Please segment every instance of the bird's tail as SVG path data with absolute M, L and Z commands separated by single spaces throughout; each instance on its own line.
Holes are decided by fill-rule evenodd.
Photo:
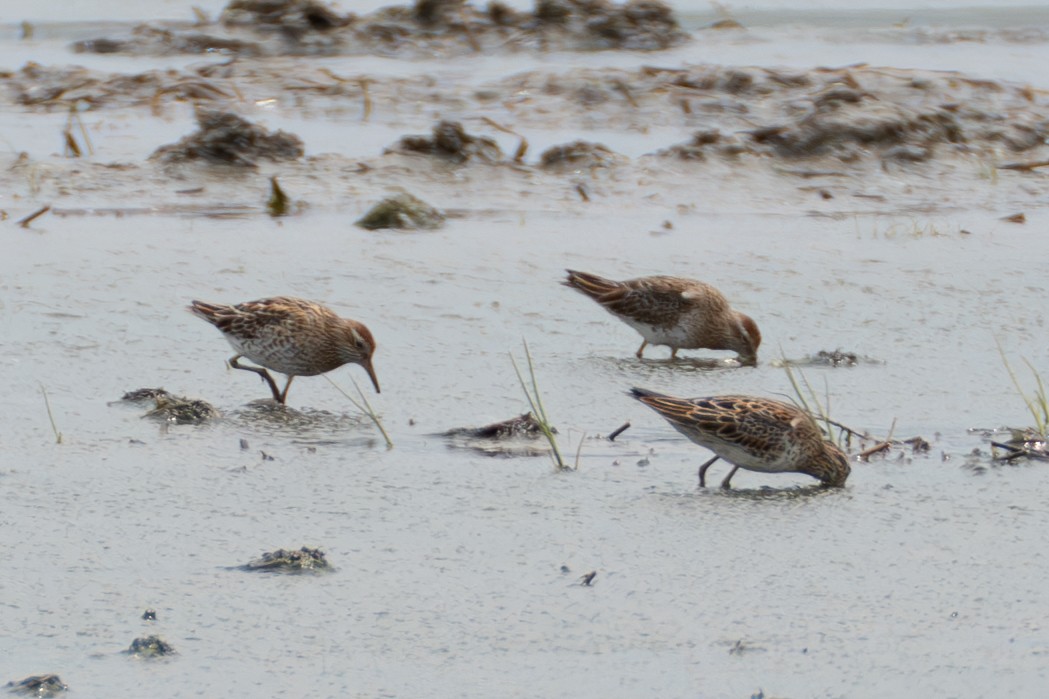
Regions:
M 642 388 L 632 387 L 628 393 L 633 397 L 654 410 L 667 420 L 673 423 L 687 423 L 692 417 L 696 407 L 691 401 Z
M 562 284 L 575 289 L 594 299 L 599 299 L 616 290 L 622 285 L 618 282 L 584 272 L 572 270 L 566 270 L 568 277 Z
M 212 304 L 197 300 L 193 300 L 187 309 L 196 316 L 212 324 L 217 324 L 228 310 L 228 306 Z

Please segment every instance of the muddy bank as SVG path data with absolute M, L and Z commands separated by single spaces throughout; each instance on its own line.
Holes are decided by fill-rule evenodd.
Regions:
M 486 52 L 553 50 L 591 51 L 617 49 L 653 51 L 670 47 L 688 40 L 669 7 L 658 0 L 629 0 L 621 5 L 603 0 L 539 0 L 531 11 L 519 11 L 497 1 L 480 8 L 461 0 L 419 0 L 410 6 L 391 6 L 363 16 L 340 12 L 337 8 L 309 0 L 233 0 L 222 12 L 217 22 L 201 16 L 194 27 L 184 28 L 141 24 L 124 36 L 100 37 L 77 42 L 73 47 L 76 52 L 136 55 L 158 55 L 220 53 L 241 57 L 277 56 L 386 55 L 417 58 Z
M 799 71 L 708 66 L 527 72 L 474 87 L 442 83 L 429 76 L 373 80 L 365 76 L 341 76 L 289 60 L 282 64 L 237 62 L 124 76 L 76 68 L 31 65 L 0 75 L 6 97 L 16 109 L 42 113 L 77 108 L 88 124 L 70 124 L 54 138 L 78 141 L 91 134 L 91 113 L 146 106 L 150 112 L 138 114 L 148 132 L 151 114 L 166 115 L 178 102 L 192 106 L 203 121 L 174 146 L 155 143 L 153 161 L 112 161 L 103 149 L 80 158 L 43 158 L 33 153 L 12 154 L 0 169 L 0 184 L 18 197 L 45 198 L 54 215 L 70 214 L 78 204 L 101 211 L 108 201 L 126 201 L 130 192 L 153 213 L 266 213 L 274 175 L 291 197 L 304 182 L 313 194 L 301 203 L 336 206 L 349 188 L 358 193 L 354 201 L 377 202 L 393 189 L 407 188 L 422 200 L 448 201 L 448 187 L 478 206 L 513 206 L 515 192 L 529 191 L 544 199 L 586 202 L 614 197 L 643 203 L 647 197 L 689 191 L 681 172 L 788 177 L 801 202 L 816 199 L 826 213 L 852 210 L 857 195 L 870 210 L 899 211 L 909 183 L 956 175 L 961 166 L 972 181 L 995 180 L 1004 166 L 1015 169 L 1008 177 L 1024 178 L 1049 156 L 1049 107 L 1041 94 L 1024 86 L 979 80 L 952 73 L 867 68 Z M 378 154 L 366 157 L 311 152 L 311 133 L 287 133 L 251 118 L 252 104 L 276 96 L 296 110 L 324 110 L 367 128 L 380 127 L 372 115 L 381 110 L 381 124 L 416 122 L 418 103 L 470 116 L 461 121 L 431 121 L 431 134 L 390 138 Z M 529 152 L 528 144 L 560 130 L 565 123 L 582 124 L 578 132 L 629 132 L 642 122 L 654 135 L 644 140 L 649 155 L 631 159 L 607 144 L 581 137 Z M 244 165 L 250 175 L 231 177 L 222 172 L 169 173 L 164 161 Z M 874 198 L 865 194 L 874 182 L 881 191 Z M 511 156 L 499 146 L 499 139 L 517 151 Z

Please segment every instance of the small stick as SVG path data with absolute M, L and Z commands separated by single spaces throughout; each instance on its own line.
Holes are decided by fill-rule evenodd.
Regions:
M 57 428 L 49 401 L 46 390 L 42 384 L 41 386 L 41 390 L 45 404 L 46 409 L 49 420 L 56 439 L 56 444 L 62 444 L 62 434 Z
M 607 439 L 614 442 L 617 437 L 631 427 L 631 423 L 628 421 L 608 435 Z
M 1049 160 L 1043 161 L 1023 162 L 1009 163 L 997 166 L 997 169 L 1023 171 L 1028 172 L 1041 167 L 1049 166 Z
M 17 222 L 20 227 L 25 228 L 29 228 L 29 224 L 35 219 L 51 210 L 51 205 L 45 205 L 45 206 L 25 217 Z
M 883 441 L 859 453 L 859 459 L 866 461 L 872 455 L 890 449 L 892 443 L 889 441 Z

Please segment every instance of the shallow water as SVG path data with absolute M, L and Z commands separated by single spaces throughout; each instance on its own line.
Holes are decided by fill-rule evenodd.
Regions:
M 1028 269 L 1045 252 L 1041 174 L 999 173 L 963 160 L 819 180 L 833 200 L 761 163 L 699 167 L 642 161 L 609 172 L 518 175 L 483 165 L 457 169 L 404 160 L 366 179 L 346 164 L 376 158 L 401 133 L 427 133 L 435 117 L 463 115 L 441 102 L 412 109 L 396 104 L 358 132 L 342 111 L 255 106 L 269 127 L 297 132 L 317 160 L 276 172 L 305 212 L 276 221 L 263 214 L 265 176 L 145 171 L 139 182 L 99 166 L 139 162 L 192 129 L 187 106 L 156 118 L 145 106 L 86 113 L 97 156 L 75 165 L 54 154 L 64 114 L 0 106 L 0 133 L 12 134 L 0 260 L 0 541 L 10 556 L 0 580 L 0 682 L 55 671 L 79 695 L 766 697 L 1042 696 L 1048 647 L 1045 469 L 1037 463 L 974 469 L 965 456 L 987 442 L 968 428 L 1029 424 L 995 345 L 996 338 L 1027 384 L 1022 358 L 1045 368 L 1044 279 Z M 696 489 L 696 469 L 708 456 L 623 392 L 634 384 L 679 394 L 792 394 L 778 359 L 842 348 L 877 360 L 846 368 L 805 368 L 835 419 L 862 431 L 928 438 L 930 454 L 855 463 L 847 488 L 833 492 L 811 490 L 811 478 L 738 472 L 732 492 Z M 253 403 L 267 388 L 252 375 L 224 367 L 232 352 L 215 330 L 184 311 L 188 300 L 240 301 L 281 292 L 329 302 L 339 312 L 366 322 L 380 343 L 375 362 L 383 393 L 369 395 L 397 445 L 389 451 L 368 423 L 322 378 L 298 378 L 286 414 Z M 761 26 L 747 40 L 716 38 L 666 53 L 571 56 L 574 67 L 664 64 L 814 65 L 870 60 L 1044 85 L 1046 42 L 916 45 L 887 39 L 875 20 L 857 27 L 869 44 L 839 42 L 840 34 L 818 24 Z M 623 278 L 652 272 L 702 277 L 760 323 L 765 342 L 757 369 L 662 362 L 665 347 L 633 358 L 639 339 L 629 328 L 558 283 L 566 266 Z M 456 447 L 437 433 L 519 415 L 527 407 L 508 357 L 528 339 L 548 410 L 577 472 L 556 473 L 546 457 L 498 457 Z M 380 192 L 401 186 L 455 213 L 445 230 L 421 234 L 366 232 L 351 225 Z M 213 402 L 225 416 L 205 426 L 167 426 L 142 418 L 143 406 L 110 403 L 128 390 L 150 385 Z M 493 59 L 482 71 L 450 59 L 423 69 L 464 91 L 510 72 L 567 70 L 548 56 Z M 322 547 L 337 571 L 321 576 L 258 575 L 230 569 L 272 549 Z M 693 129 L 574 131 L 633 158 L 682 139 Z M 66 54 L 67 35 L 38 49 L 41 64 L 88 64 L 113 72 L 154 68 L 152 62 Z M 135 637 L 157 633 L 178 656 L 143 662 L 120 654 Z M 572 122 L 528 128 L 531 155 L 573 133 Z M 17 151 L 29 151 L 41 189 L 9 173 Z M 382 59 L 362 63 L 377 75 L 410 75 L 421 67 Z M 58 210 L 22 230 L 13 221 L 47 202 Z M 356 366 L 331 378 L 350 391 L 368 380 Z M 19 67 L 24 46 L 0 45 L 4 67 Z M 45 388 L 63 442 L 56 445 L 40 389 Z M 600 438 L 628 420 L 633 425 L 613 443 Z

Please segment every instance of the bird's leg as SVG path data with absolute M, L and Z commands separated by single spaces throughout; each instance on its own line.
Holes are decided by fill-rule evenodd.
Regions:
M 721 483 L 721 489 L 731 489 L 730 481 L 735 473 L 739 468 L 739 466 L 734 466 L 733 468 Z
M 238 361 L 243 355 L 236 355 L 227 361 L 230 368 L 250 371 L 259 375 L 267 383 L 270 388 L 275 401 L 279 403 L 283 403 L 282 396 L 278 390 L 275 382 L 272 377 L 264 367 L 258 367 L 241 365 Z
M 678 351 L 678 347 L 671 347 L 672 351 L 671 353 L 670 360 L 672 361 L 676 360 L 676 356 Z
M 286 403 L 286 398 L 291 384 L 294 376 L 289 374 L 287 382 L 283 391 L 281 394 L 278 402 L 282 405 Z
M 643 358 L 643 352 L 645 348 L 646 348 L 648 344 L 647 340 L 643 340 L 642 344 L 636 353 L 636 357 L 639 359 Z
M 717 461 L 720 457 L 716 455 L 706 462 L 700 467 L 698 472 L 699 478 L 699 487 L 705 487 L 705 478 L 706 472 L 713 463 Z

